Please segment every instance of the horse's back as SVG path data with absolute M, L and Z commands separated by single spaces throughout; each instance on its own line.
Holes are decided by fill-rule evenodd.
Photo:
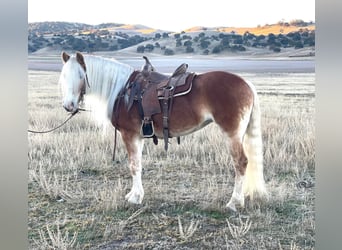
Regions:
M 238 109 L 241 107 L 252 104 L 253 98 L 253 92 L 248 83 L 244 79 L 239 76 L 232 73 L 227 72 L 223 71 L 213 71 L 197 75 L 194 81 L 194 85 L 195 89 L 201 93 L 210 104 L 214 104 L 216 103 L 220 105 L 229 106 L 233 109 Z
M 211 71 L 206 73 L 198 74 L 197 77 L 196 82 L 200 84 L 205 85 L 211 88 L 211 87 L 220 88 L 218 87 L 229 88 L 238 88 L 243 87 L 248 85 L 243 78 L 233 73 L 228 72 L 224 71 Z

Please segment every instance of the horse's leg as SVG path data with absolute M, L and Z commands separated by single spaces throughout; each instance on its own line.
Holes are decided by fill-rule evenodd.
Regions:
M 141 204 L 144 196 L 144 189 L 143 189 L 141 176 L 142 172 L 142 165 L 141 163 L 143 146 L 145 141 L 137 135 L 132 135 L 128 133 L 122 132 L 121 134 L 126 147 L 128 153 L 129 165 L 133 181 L 131 190 L 125 197 L 128 202 L 136 204 Z
M 230 146 L 230 151 L 232 155 L 234 164 L 235 174 L 235 182 L 233 192 L 230 200 L 227 205 L 227 207 L 234 211 L 236 211 L 236 205 L 240 205 L 242 208 L 244 205 L 244 196 L 243 187 L 245 178 L 245 174 L 248 161 L 243 148 L 242 140 L 240 137 L 236 136 L 232 138 L 231 137 Z

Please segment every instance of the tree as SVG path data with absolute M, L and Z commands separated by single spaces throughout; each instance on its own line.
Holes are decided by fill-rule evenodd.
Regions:
M 215 46 L 212 51 L 212 53 L 217 54 L 221 52 L 222 50 L 222 46 L 218 45 L 219 46 Z
M 116 45 L 111 45 L 109 48 L 110 51 L 114 51 L 118 50 L 118 45 L 114 44 Z
M 229 42 L 230 40 L 228 36 L 223 36 L 225 37 L 222 37 L 221 41 L 221 45 L 224 47 L 229 47 Z
M 191 46 L 187 46 L 186 49 L 186 53 L 193 53 L 194 51 L 194 50 Z
M 166 48 L 165 47 L 164 55 L 174 55 L 174 51 L 172 49 Z
M 229 49 L 232 49 L 230 50 L 234 52 L 238 51 L 243 52 L 241 51 L 246 51 L 246 48 L 244 46 L 240 45 L 234 45 Z
M 228 35 L 223 34 L 225 33 L 220 33 L 219 36 L 220 40 L 221 39 L 227 36 Z
M 205 33 L 203 32 L 201 32 L 198 36 L 201 38 L 205 37 Z
M 239 36 L 234 39 L 234 44 L 243 44 L 243 40 L 242 36 Z
M 155 35 L 155 39 L 160 39 L 161 38 L 161 34 L 160 33 L 156 33 Z
M 150 52 L 154 50 L 154 45 L 152 44 L 146 44 L 145 49 L 145 50 Z
M 256 36 L 248 31 L 246 31 L 243 35 L 243 39 L 244 41 L 253 40 L 255 37 Z
M 72 48 L 73 50 L 80 51 L 84 51 L 87 47 L 87 45 L 84 40 L 78 38 L 74 38 L 76 39 L 73 39 L 72 44 L 71 42 Z
M 200 47 L 203 49 L 207 49 L 210 44 L 210 41 L 208 41 L 204 39 L 203 38 L 200 42 Z
M 301 39 L 301 34 L 298 32 L 292 32 L 286 35 L 289 37 L 290 37 L 295 41 L 300 41 Z
M 300 41 L 296 41 L 295 44 L 295 49 L 299 49 L 304 47 L 302 42 Z
M 192 46 L 192 42 L 189 40 L 188 40 L 184 42 L 184 46 L 188 47 L 191 46 Z
M 315 39 L 311 37 L 307 37 L 309 38 L 305 38 L 303 42 L 305 44 L 303 45 L 310 46 L 315 46 Z
M 177 39 L 176 42 L 176 47 L 181 47 L 182 46 L 182 42 L 181 39 Z
M 275 47 L 274 46 L 273 51 L 277 53 L 281 51 L 281 48 L 277 47 Z
M 260 35 L 256 37 L 256 41 L 258 42 L 265 39 L 266 38 L 265 35 Z
M 283 47 L 287 47 L 289 44 L 289 39 L 286 37 L 282 37 L 280 40 L 280 42 Z
M 303 27 L 308 25 L 302 20 L 300 19 L 295 19 L 290 21 L 290 25 L 296 26 L 299 27 Z
M 272 33 L 271 32 L 268 36 L 267 42 L 270 44 L 274 43 L 276 39 L 276 36 Z
M 145 46 L 141 45 L 137 47 L 137 52 L 140 53 L 144 53 L 145 49 Z
M 209 50 L 207 49 L 206 48 L 203 52 L 204 55 L 208 55 L 209 54 Z

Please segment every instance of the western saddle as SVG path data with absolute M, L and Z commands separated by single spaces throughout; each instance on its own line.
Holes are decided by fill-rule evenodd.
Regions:
M 164 147 L 167 152 L 168 147 L 169 129 L 169 116 L 171 112 L 174 97 L 184 95 L 190 92 L 192 87 L 192 82 L 196 74 L 187 72 L 188 65 L 185 63 L 181 64 L 174 72 L 171 76 L 166 75 L 156 72 L 154 68 L 147 57 L 143 56 L 145 60 L 145 65 L 143 66 L 141 71 L 135 71 L 129 79 L 124 92 L 129 96 L 128 103 L 128 110 L 131 108 L 134 101 L 138 101 L 139 112 L 142 121 L 141 130 L 141 135 L 146 138 L 153 138 L 154 143 L 157 144 L 158 140 L 154 132 L 154 129 L 152 116 L 156 114 L 162 113 L 163 119 L 163 127 Z M 180 143 L 180 138 L 177 136 L 177 142 Z

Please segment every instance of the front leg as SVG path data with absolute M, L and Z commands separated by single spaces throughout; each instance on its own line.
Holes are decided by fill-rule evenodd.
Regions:
M 131 190 L 125 197 L 128 202 L 135 204 L 141 204 L 144 196 L 144 189 L 143 189 L 141 176 L 142 172 L 142 165 L 141 163 L 143 146 L 145 141 L 138 135 L 131 135 L 128 133 L 122 133 L 122 137 L 126 146 L 128 154 L 130 171 L 132 176 L 132 181 L 133 181 Z

